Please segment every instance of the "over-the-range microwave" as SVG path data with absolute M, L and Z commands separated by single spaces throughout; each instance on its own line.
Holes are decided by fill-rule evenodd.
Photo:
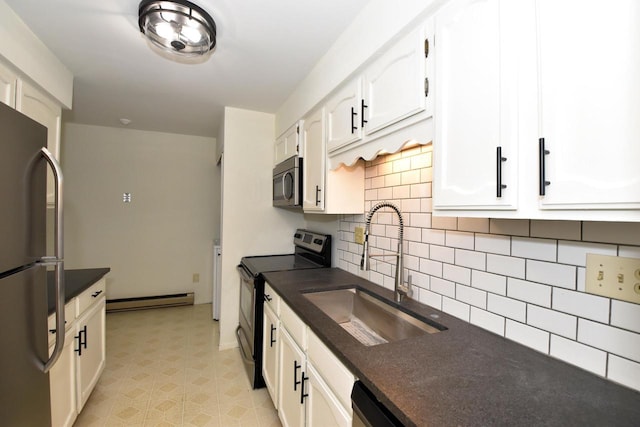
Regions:
M 298 156 L 293 156 L 278 164 L 273 170 L 273 206 L 277 207 L 302 209 L 302 187 L 303 189 L 302 177 L 303 159 Z

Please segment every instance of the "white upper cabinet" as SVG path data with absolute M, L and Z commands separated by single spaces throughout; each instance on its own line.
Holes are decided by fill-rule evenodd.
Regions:
M 364 125 L 365 134 L 370 135 L 396 122 L 419 112 L 425 109 L 428 85 L 425 69 L 425 62 L 428 42 L 425 42 L 423 27 L 419 27 L 401 39 L 364 70 L 364 98 L 360 106 L 361 121 Z
M 639 32 L 640 12 L 637 0 L 622 0 L 611 2 L 537 0 L 540 115 L 540 135 L 549 154 L 544 156 L 545 180 L 549 182 L 540 201 L 542 209 L 595 209 L 640 208 L 640 173 L 638 167 L 640 156 L 640 38 Z
M 61 110 L 60 106 L 39 90 L 25 81 L 21 81 L 18 88 L 18 94 L 17 98 L 16 109 L 47 128 L 47 147 L 56 159 L 60 159 Z M 51 206 L 54 202 L 55 194 L 54 177 L 50 167 L 47 172 L 47 203 Z
M 325 146 L 324 119 L 324 113 L 322 108 L 317 110 L 306 118 L 302 127 L 303 141 L 305 155 L 303 163 L 303 209 L 306 211 L 324 211 L 325 174 L 325 165 L 326 161 Z
M 275 142 L 274 166 L 287 159 L 295 155 L 300 155 L 300 134 L 301 122 L 298 122 L 285 131 Z
M 514 28 L 519 20 L 511 1 L 489 0 L 456 0 L 447 4 L 436 16 L 436 35 L 437 39 L 435 84 L 436 88 L 434 166 L 434 207 L 439 208 L 515 209 L 517 205 L 518 126 L 517 75 L 518 46 Z
M 325 105 L 325 109 L 327 117 L 327 150 L 329 153 L 344 146 L 360 140 L 362 137 L 362 117 L 361 113 L 362 105 L 362 78 L 357 78 L 350 81 L 339 90 L 329 99 Z
M 12 71 L 7 67 L 0 63 L 0 102 L 1 102 L 15 109 L 16 94 L 16 90 L 18 78 L 17 74 Z

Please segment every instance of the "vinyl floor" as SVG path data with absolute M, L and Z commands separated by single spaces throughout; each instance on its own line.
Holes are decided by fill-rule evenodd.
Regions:
M 185 307 L 165 308 L 106 314 L 106 368 L 74 426 L 198 426 L 231 427 L 235 426 L 276 427 L 281 425 L 266 389 L 251 390 L 238 349 L 218 351 L 219 333 L 218 322 L 211 320 L 211 304 L 204 304 Z

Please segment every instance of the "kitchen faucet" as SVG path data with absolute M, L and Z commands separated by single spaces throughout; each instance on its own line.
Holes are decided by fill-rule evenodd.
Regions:
M 373 257 L 396 256 L 395 289 L 395 301 L 398 303 L 402 302 L 405 296 L 411 296 L 410 282 L 406 285 L 403 284 L 403 231 L 404 227 L 402 215 L 398 207 L 391 203 L 387 202 L 381 202 L 372 207 L 366 218 L 365 234 L 363 246 L 363 251 L 360 265 L 360 269 L 367 272 L 370 268 L 369 258 Z M 399 233 L 397 251 L 395 254 L 391 254 L 369 255 L 368 242 L 371 220 L 376 211 L 384 207 L 388 207 L 394 210 L 399 219 Z

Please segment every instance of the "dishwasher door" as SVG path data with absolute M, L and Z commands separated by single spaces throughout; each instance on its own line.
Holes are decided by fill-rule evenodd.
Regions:
M 356 381 L 353 387 L 351 396 L 354 413 L 353 420 L 353 427 L 400 427 L 404 425 L 383 405 L 377 399 L 364 385 L 361 381 Z

